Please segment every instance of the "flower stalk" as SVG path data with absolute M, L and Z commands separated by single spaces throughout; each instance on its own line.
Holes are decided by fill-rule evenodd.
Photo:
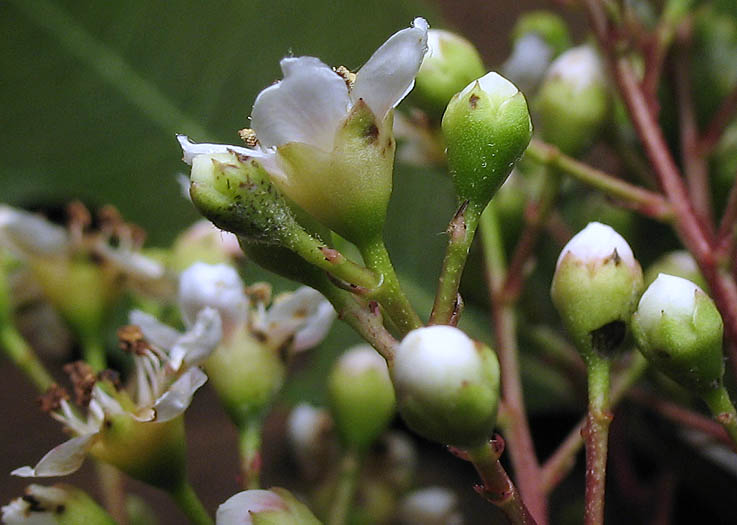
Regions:
M 0 344 L 8 357 L 24 374 L 38 390 L 42 392 L 47 390 L 53 382 L 53 379 L 45 368 L 43 364 L 27 342 L 18 331 L 10 322 L 5 322 L 0 328 Z
M 187 482 L 183 482 L 169 491 L 172 498 L 179 508 L 190 521 L 193 525 L 214 525 L 213 521 L 191 485 Z
M 327 525 L 344 525 L 347 521 L 351 505 L 354 499 L 358 483 L 358 478 L 360 473 L 361 459 L 356 450 L 352 449 L 347 449 L 344 453 L 343 457 L 340 463 L 340 469 L 334 495 L 328 517 L 327 521 Z
M 257 417 L 252 417 L 238 428 L 238 444 L 241 463 L 242 487 L 247 490 L 260 488 L 260 475 L 262 463 L 261 449 L 262 443 L 262 428 L 263 424 L 261 419 Z

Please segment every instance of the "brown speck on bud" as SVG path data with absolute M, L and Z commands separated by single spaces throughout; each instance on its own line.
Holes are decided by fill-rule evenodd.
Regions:
M 53 412 L 59 409 L 63 400 L 69 400 L 69 394 L 64 388 L 54 383 L 47 390 L 38 400 L 41 410 L 45 413 Z
M 474 109 L 477 107 L 478 100 L 481 98 L 473 93 L 469 98 L 469 103 L 471 108 Z
M 248 148 L 255 148 L 259 143 L 258 139 L 254 130 L 249 128 L 245 128 L 238 131 L 238 135 Z
M 97 377 L 92 367 L 87 363 L 83 361 L 74 361 L 76 362 L 66 364 L 63 368 L 64 372 L 68 374 L 74 390 L 75 402 L 80 406 L 87 406 L 91 400 L 92 390 L 97 381 Z
M 356 78 L 356 74 L 352 72 L 346 67 L 342 65 L 334 68 L 335 73 L 339 75 L 345 82 L 349 90 L 353 87 Z
M 337 262 L 340 256 L 340 252 L 334 249 L 330 248 L 326 246 L 323 246 L 319 248 L 321 252 L 325 258 L 325 260 L 332 263 Z
M 133 353 L 137 355 L 143 355 L 149 348 L 149 344 L 145 339 L 139 325 L 124 325 L 118 329 L 117 334 L 119 341 L 119 346 L 123 351 Z

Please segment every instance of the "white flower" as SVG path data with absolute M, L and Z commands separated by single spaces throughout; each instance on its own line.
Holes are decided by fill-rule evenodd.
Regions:
M 225 265 L 210 265 L 203 263 L 196 263 L 180 275 L 179 302 L 185 321 L 189 323 L 193 314 L 206 307 L 217 308 L 222 319 L 226 339 L 238 330 L 247 330 L 256 334 L 271 348 L 279 348 L 291 340 L 291 350 L 300 351 L 314 347 L 325 338 L 336 315 L 332 306 L 317 290 L 304 286 L 293 292 L 278 295 L 268 309 L 270 292 L 263 294 L 252 294 L 250 307 L 244 291 L 243 283 L 235 270 Z
M 587 264 L 600 262 L 610 258 L 616 251 L 616 256 L 631 268 L 636 268 L 638 264 L 629 245 L 625 239 L 609 226 L 598 222 L 591 222 L 565 245 L 557 261 L 556 268 L 560 267 L 565 256 L 570 253 L 572 257 Z
M 68 524 L 73 520 L 78 520 L 80 516 L 84 516 L 91 523 L 98 525 L 113 525 L 115 521 L 85 493 L 81 490 L 67 485 L 47 486 L 32 484 L 26 488 L 24 496 L 13 500 L 9 504 L 2 507 L 2 523 L 8 525 L 55 525 Z
M 564 52 L 552 62 L 545 76 L 546 79 L 558 79 L 563 80 L 569 84 L 575 91 L 580 91 L 592 85 L 606 85 L 606 77 L 603 64 L 595 50 L 590 45 L 584 45 L 572 48 Z
M 148 329 L 141 335 L 133 325 L 130 337 L 122 340 L 131 343 L 135 367 L 135 393 L 131 396 L 124 391 L 111 393 L 97 383 L 92 386 L 87 405 L 87 414 L 83 415 L 73 408 L 63 390 L 56 388 L 50 392 L 51 416 L 61 422 L 74 437 L 49 451 L 34 467 L 25 466 L 14 470 L 11 474 L 23 477 L 38 477 L 66 475 L 76 471 L 82 464 L 87 454 L 102 437 L 105 422 L 111 418 L 123 416 L 130 418 L 137 424 L 157 424 L 172 421 L 183 413 L 190 404 L 193 394 L 207 381 L 207 376 L 196 365 L 204 360 L 215 348 L 219 341 L 221 332 L 219 316 L 215 310 L 207 309 L 200 313 L 192 329 L 182 335 L 171 329 L 171 333 L 164 333 L 160 325 L 152 332 Z M 158 342 L 164 342 L 168 345 L 162 348 L 154 340 L 148 341 L 140 337 L 146 333 L 155 333 Z M 139 312 L 131 315 L 133 319 L 144 321 L 144 326 L 152 323 Z
M 428 24 L 423 18 L 416 18 L 412 27 L 398 32 L 388 39 L 355 75 L 342 68 L 334 70 L 315 57 L 287 57 L 280 64 L 285 78 L 260 92 L 252 110 L 251 125 L 257 141 L 252 148 L 213 144 L 194 144 L 185 136 L 178 137 L 186 162 L 192 165 L 194 157 L 231 151 L 257 159 L 270 175 L 273 183 L 295 203 L 330 228 L 352 241 L 376 236 L 381 231 L 392 184 L 392 171 L 395 145 L 391 132 L 391 110 L 410 92 L 427 48 Z
M 284 76 L 283 80 L 265 89 L 258 95 L 252 111 L 252 127 L 261 145 L 259 149 L 213 144 L 192 144 L 187 137 L 180 135 L 178 139 L 183 149 L 185 162 L 190 164 L 196 155 L 220 153 L 232 150 L 249 156 L 261 158 L 266 168 L 278 175 L 285 176 L 273 159 L 277 146 L 297 142 L 313 145 L 326 152 L 332 151 L 336 131 L 359 99 L 365 102 L 380 122 L 411 90 L 427 48 L 428 23 L 422 18 L 415 18 L 413 27 L 398 32 L 383 44 L 357 73 L 351 86 L 331 68 L 315 57 L 286 57 L 280 63 Z
M 287 511 L 287 506 L 278 495 L 268 490 L 248 490 L 235 494 L 218 507 L 216 515 L 216 521 L 217 525 L 249 525 L 253 523 L 253 514 L 272 511 Z
M 515 43 L 511 54 L 501 67 L 503 74 L 513 82 L 524 92 L 528 94 L 535 90 L 542 79 L 553 56 L 553 50 L 539 34 L 529 33 L 519 38 Z

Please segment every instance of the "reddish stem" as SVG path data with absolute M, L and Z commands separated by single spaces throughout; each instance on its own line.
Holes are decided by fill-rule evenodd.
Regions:
M 699 149 L 702 155 L 707 155 L 712 151 L 719 141 L 724 131 L 737 113 L 737 85 L 722 102 L 709 123 L 699 142 Z
M 717 235 L 717 250 L 718 254 L 717 258 L 727 260 L 730 256 L 735 244 L 735 227 L 737 224 L 737 181 L 736 179 L 730 190 L 725 209 L 719 227 Z

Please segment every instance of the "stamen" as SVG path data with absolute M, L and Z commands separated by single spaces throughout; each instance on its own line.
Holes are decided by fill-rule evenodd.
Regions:
M 97 380 L 96 374 L 90 365 L 83 361 L 77 361 L 64 365 L 63 370 L 68 374 L 74 388 L 75 402 L 80 406 L 87 406 L 90 401 L 93 388 Z
M 118 329 L 117 334 L 119 341 L 119 348 L 126 352 L 141 356 L 145 354 L 150 348 L 149 344 L 144 337 L 140 327 L 136 325 L 124 325 Z
M 63 400 L 69 400 L 69 393 L 62 387 L 54 383 L 47 390 L 38 400 L 40 405 L 41 410 L 45 413 L 50 413 L 60 409 Z
M 335 68 L 333 68 L 336 74 L 338 74 L 345 82 L 348 89 L 351 90 L 355 82 L 356 74 L 352 72 L 346 67 L 342 65 Z
M 249 128 L 245 128 L 238 131 L 240 137 L 246 145 L 247 147 L 252 148 L 256 148 L 259 144 L 258 139 L 254 130 Z

